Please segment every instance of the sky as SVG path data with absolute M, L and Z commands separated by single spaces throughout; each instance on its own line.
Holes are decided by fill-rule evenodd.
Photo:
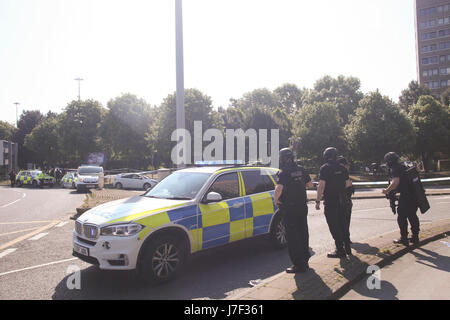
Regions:
M 316 80 L 326 75 L 359 77 L 364 93 L 376 90 L 396 101 L 411 80 L 416 80 L 416 62 L 413 0 L 214 0 L 183 0 L 184 74 L 185 88 L 196 88 L 212 98 L 214 107 L 228 107 L 230 98 L 240 98 L 243 94 L 258 88 L 274 89 L 285 83 L 293 83 L 300 87 L 312 88 Z M 0 0 L 0 119 L 15 124 L 16 116 L 15 102 L 19 102 L 19 117 L 23 110 L 34 110 L 60 112 L 73 100 L 78 99 L 78 83 L 75 78 L 81 77 L 81 99 L 94 99 L 106 107 L 109 101 L 124 93 L 132 93 L 154 105 L 159 105 L 168 94 L 172 94 L 176 89 L 175 40 L 175 0 Z

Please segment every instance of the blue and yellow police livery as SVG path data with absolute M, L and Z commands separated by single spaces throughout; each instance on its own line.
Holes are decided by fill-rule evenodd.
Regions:
M 73 254 L 83 260 L 98 265 L 101 269 L 118 270 L 137 269 L 144 278 L 156 282 L 170 280 L 182 270 L 188 255 L 202 250 L 269 233 L 277 247 L 284 247 L 286 243 L 283 221 L 278 213 L 273 198 L 277 169 L 264 167 L 241 167 L 197 167 L 180 170 L 173 173 L 143 195 L 107 203 L 91 209 L 77 219 L 73 236 Z
M 55 178 L 46 174 L 39 170 L 21 170 L 16 176 L 16 185 L 20 187 L 24 185 L 31 185 L 35 187 L 41 187 L 45 185 L 49 185 L 47 186 L 53 187 L 55 183 Z
M 60 183 L 63 188 L 71 188 L 75 189 L 76 188 L 76 184 L 78 177 L 78 176 L 77 172 L 67 172 L 62 178 Z

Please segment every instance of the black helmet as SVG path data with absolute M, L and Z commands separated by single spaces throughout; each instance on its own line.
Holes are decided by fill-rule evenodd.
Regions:
M 292 151 L 288 148 L 284 148 L 280 150 L 279 155 L 279 160 L 281 164 L 284 164 L 288 162 L 288 161 L 292 161 L 294 160 L 294 156 Z
M 323 153 L 323 157 L 326 162 L 332 160 L 336 160 L 337 158 L 337 149 L 333 147 L 327 147 Z
M 339 162 L 339 163 L 345 166 L 345 165 L 349 164 L 345 157 L 341 156 L 336 160 Z
M 389 152 L 384 156 L 384 160 L 389 167 L 390 167 L 398 162 L 400 158 L 395 152 Z

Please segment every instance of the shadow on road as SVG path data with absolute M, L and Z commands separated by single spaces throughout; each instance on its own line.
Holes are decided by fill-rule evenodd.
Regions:
M 52 299 L 58 300 L 81 299 L 139 299 L 162 300 L 197 299 L 224 299 L 234 290 L 250 287 L 249 282 L 251 280 L 268 278 L 284 270 L 290 263 L 286 250 L 275 250 L 267 238 L 263 236 L 222 247 L 209 251 L 201 252 L 193 256 L 184 273 L 179 277 L 168 283 L 152 286 L 139 282 L 134 272 L 124 271 L 108 271 L 100 270 L 96 267 L 91 267 L 81 270 L 80 274 L 81 284 L 81 289 L 68 289 L 67 282 L 72 275 L 67 275 L 56 287 Z

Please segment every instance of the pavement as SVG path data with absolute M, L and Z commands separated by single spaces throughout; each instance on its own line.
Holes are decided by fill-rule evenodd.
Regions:
M 368 274 L 368 266 L 376 266 L 381 268 L 414 249 L 412 246 L 407 247 L 393 243 L 393 239 L 398 238 L 398 230 L 378 236 L 368 240 L 364 243 L 352 244 L 352 255 L 342 259 L 336 259 L 328 258 L 325 254 L 318 256 L 313 256 L 310 260 L 310 270 L 304 273 L 294 274 L 289 274 L 282 272 L 272 277 L 267 279 L 253 287 L 234 295 L 227 297 L 227 300 L 321 300 L 338 299 Z M 421 247 L 432 241 L 445 238 L 450 232 L 450 219 L 446 219 L 421 225 L 420 242 L 416 247 Z
M 367 276 L 362 280 L 353 286 L 353 288 L 340 299 L 345 300 L 373 300 L 377 299 L 382 300 L 450 300 L 450 236 L 430 243 L 415 249 L 401 257 L 393 263 L 386 266 L 379 271 L 376 281 L 373 276 Z M 367 287 L 368 279 L 370 285 Z

